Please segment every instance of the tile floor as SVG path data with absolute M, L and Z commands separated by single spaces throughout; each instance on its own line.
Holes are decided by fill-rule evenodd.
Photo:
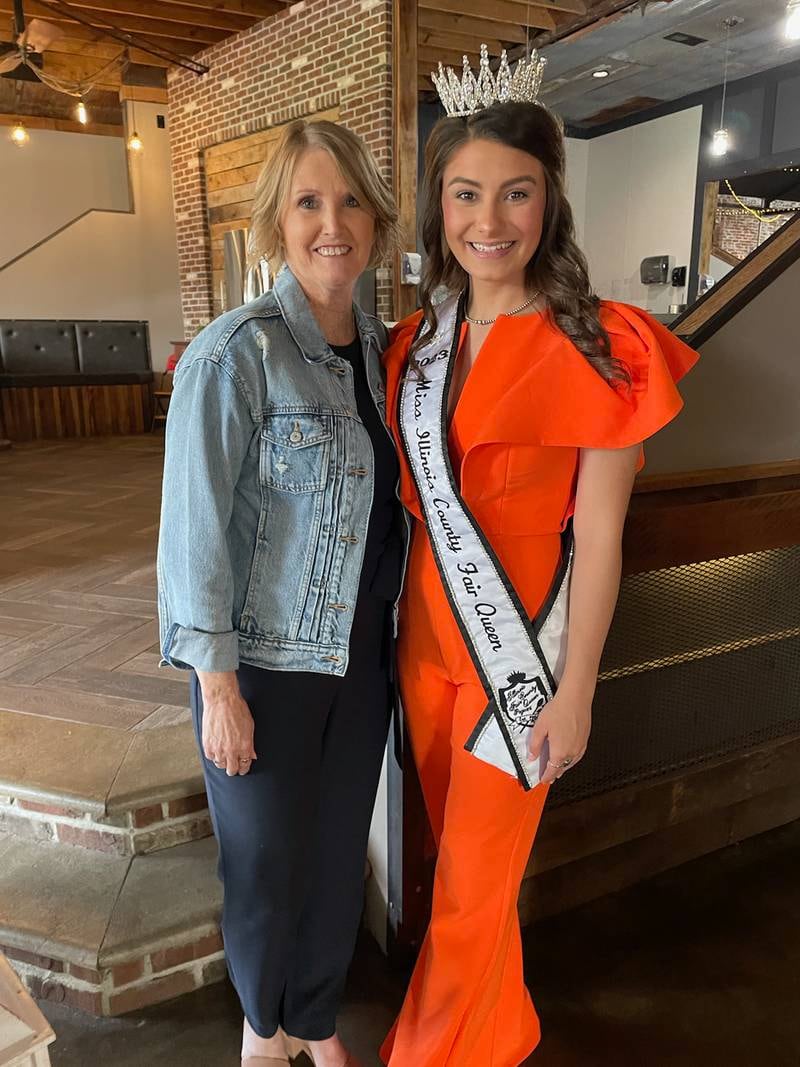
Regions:
M 525 938 L 528 979 L 544 1024 L 543 1042 L 528 1063 L 537 1067 L 797 1067 L 800 1062 L 800 925 L 797 921 L 800 821 L 698 860 L 625 891 L 528 928 Z M 51 1051 L 53 1067 L 151 1067 L 236 1067 L 240 1018 L 235 998 L 229 986 L 219 985 L 143 1012 L 113 1020 L 94 1020 L 45 1002 L 41 1006 L 59 1035 Z M 393 972 L 366 936 L 358 949 L 342 1017 L 342 1034 L 368 1067 L 377 1067 L 376 1049 L 402 997 L 403 975 Z
M 159 669 L 155 571 L 155 557 L 163 450 L 161 437 L 142 436 L 19 445 L 0 459 L 0 699 L 0 707 L 7 711 L 127 731 L 188 721 L 186 679 L 177 672 Z

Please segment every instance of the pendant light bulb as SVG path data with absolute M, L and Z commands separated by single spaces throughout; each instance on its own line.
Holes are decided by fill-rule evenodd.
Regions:
M 725 115 L 728 78 L 728 70 L 730 51 L 730 30 L 741 24 L 743 20 L 737 16 L 730 16 L 724 20 L 722 24 L 726 31 L 725 44 L 725 54 L 721 104 L 720 119 L 720 125 L 713 135 L 711 147 L 711 155 L 717 157 L 725 157 L 730 149 L 730 139 L 728 131 L 725 126 Z
M 134 130 L 127 143 L 127 146 L 129 150 L 135 153 L 140 153 L 143 149 L 143 143 L 137 132 Z
M 714 132 L 711 149 L 711 155 L 718 157 L 724 157 L 728 153 L 730 145 L 730 139 L 727 129 L 721 128 Z
M 19 121 L 12 127 L 10 136 L 13 143 L 18 147 L 23 147 L 29 142 L 30 138 L 29 132 L 21 121 Z
M 797 0 L 790 0 L 787 10 L 784 32 L 786 39 L 793 41 L 800 40 L 800 2 Z
M 82 99 L 80 100 L 76 109 L 76 115 L 77 119 L 81 124 L 86 125 L 89 121 L 89 116 L 88 111 Z

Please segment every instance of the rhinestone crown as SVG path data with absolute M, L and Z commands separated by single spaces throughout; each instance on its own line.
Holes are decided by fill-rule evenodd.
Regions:
M 468 116 L 486 108 L 495 102 L 518 101 L 536 103 L 540 89 L 546 60 L 535 49 L 528 58 L 520 58 L 512 75 L 506 51 L 503 50 L 496 75 L 490 70 L 490 59 L 487 46 L 482 43 L 480 51 L 480 65 L 477 77 L 472 72 L 467 55 L 463 56 L 463 73 L 460 81 L 451 67 L 445 69 L 440 61 L 437 72 L 432 72 L 431 77 L 448 115 L 458 117 Z

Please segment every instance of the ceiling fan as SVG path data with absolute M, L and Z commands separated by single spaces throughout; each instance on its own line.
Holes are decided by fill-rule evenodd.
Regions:
M 13 44 L 0 45 L 0 76 L 19 78 L 27 80 L 39 80 L 36 67 L 41 65 L 41 54 L 65 33 L 58 27 L 44 20 L 36 18 L 32 19 L 26 27 L 22 4 L 22 0 L 14 0 Z

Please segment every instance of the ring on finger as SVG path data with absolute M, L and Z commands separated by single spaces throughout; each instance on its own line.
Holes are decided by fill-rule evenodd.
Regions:
M 574 761 L 574 757 L 569 756 L 560 762 L 554 762 L 550 760 L 547 761 L 548 766 L 550 766 L 560 770 L 566 770 Z

